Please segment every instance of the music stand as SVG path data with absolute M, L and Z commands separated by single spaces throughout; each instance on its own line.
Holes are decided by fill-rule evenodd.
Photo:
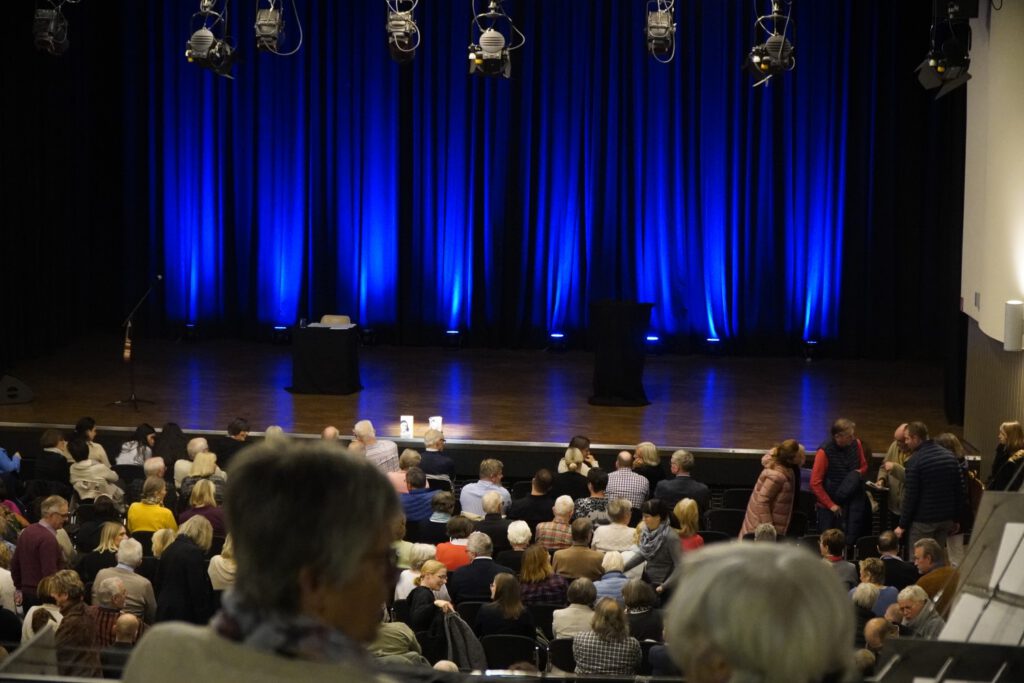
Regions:
M 123 359 L 129 368 L 129 374 L 130 392 L 127 398 L 112 402 L 108 405 L 123 407 L 132 406 L 137 412 L 140 404 L 154 405 L 154 401 L 138 398 L 135 391 L 135 382 L 134 363 L 132 355 L 132 331 L 134 315 L 151 293 L 156 283 L 162 279 L 162 275 L 157 275 L 155 280 L 149 287 L 136 304 L 128 315 L 122 325 L 125 331 L 123 351 Z

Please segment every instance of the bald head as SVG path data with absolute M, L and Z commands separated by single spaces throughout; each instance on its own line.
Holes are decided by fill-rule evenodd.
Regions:
M 329 442 L 334 442 L 339 440 L 340 436 L 340 432 L 336 427 L 328 425 L 321 431 L 321 440 Z
M 615 465 L 617 469 L 631 469 L 633 462 L 633 455 L 628 451 L 620 451 L 617 456 Z
M 868 649 L 875 651 L 881 650 L 887 637 L 891 634 L 892 626 L 885 618 L 880 617 L 876 617 L 867 621 L 864 627 L 864 631 L 865 643 Z
M 114 626 L 114 636 L 115 642 L 122 643 L 131 643 L 135 641 L 140 627 L 140 622 L 137 617 L 129 613 L 123 613 L 117 619 Z
M 906 435 L 907 423 L 903 423 L 898 426 L 894 433 L 894 440 L 901 443 L 905 442 Z

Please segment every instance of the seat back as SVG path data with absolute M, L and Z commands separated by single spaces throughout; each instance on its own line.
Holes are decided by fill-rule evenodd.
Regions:
M 564 672 L 575 673 L 576 664 L 573 652 L 573 638 L 558 638 L 550 641 L 548 645 L 548 661 L 553 666 Z
M 858 539 L 855 546 L 856 550 L 856 556 L 854 559 L 857 561 L 868 558 L 875 558 L 880 557 L 877 547 L 878 541 L 878 536 L 866 536 Z
M 722 498 L 722 508 L 744 509 L 745 510 L 749 502 L 753 489 L 745 488 L 733 488 L 724 490 Z
M 149 531 L 132 531 L 130 537 L 136 540 L 141 544 L 143 552 L 143 556 L 152 556 L 152 539 L 155 532 Z
M 808 520 L 806 514 L 798 510 L 793 510 L 789 526 L 787 530 L 786 537 L 798 538 L 806 534 L 807 530 Z
M 528 662 L 539 668 L 539 647 L 534 639 L 518 635 L 500 634 L 486 636 L 481 640 L 489 668 L 496 669 L 506 669 L 516 663 L 524 661 Z
M 115 464 L 112 469 L 117 473 L 122 482 L 129 484 L 133 481 L 145 479 L 144 469 L 142 465 L 132 464 Z
M 393 615 L 394 620 L 404 623 L 408 623 L 409 619 L 409 613 L 410 613 L 408 601 L 403 599 L 404 600 L 395 600 L 392 607 Z
M 513 484 L 511 495 L 512 499 L 520 499 L 525 498 L 531 494 L 532 490 L 532 481 L 518 481 Z
M 459 615 L 471 628 L 475 626 L 477 614 L 484 602 L 472 601 L 463 601 L 458 604 L 456 610 Z
M 705 530 L 696 532 L 704 539 L 705 545 L 720 542 L 728 542 L 733 538 L 722 532 Z
M 722 532 L 733 538 L 738 537 L 746 513 L 745 509 L 722 508 L 709 510 L 706 515 L 707 529 L 711 531 L 717 531 Z
M 337 314 L 326 314 L 321 317 L 320 323 L 326 325 L 350 325 L 351 321 L 350 316 Z
M 662 642 L 650 640 L 644 640 L 640 642 L 642 652 L 642 656 L 640 666 L 639 674 L 643 676 L 647 676 L 651 675 L 652 671 L 651 665 L 649 660 L 649 656 L 651 648 L 663 644 Z
M 526 606 L 529 611 L 533 616 L 536 627 L 539 628 L 544 635 L 549 640 L 553 638 L 553 610 L 562 609 L 564 605 L 538 603 L 536 604 L 530 604 Z

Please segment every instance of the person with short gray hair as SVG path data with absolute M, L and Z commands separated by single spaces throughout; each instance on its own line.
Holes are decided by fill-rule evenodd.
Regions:
M 773 543 L 777 542 L 777 528 L 772 524 L 767 522 L 758 525 L 753 532 L 755 542 L 769 542 Z
M 557 498 L 552 508 L 554 517 L 552 521 L 539 523 L 536 528 L 535 542 L 550 551 L 566 548 L 572 546 L 572 536 L 569 524 L 574 510 L 574 503 L 572 498 L 566 494 Z
M 153 586 L 149 579 L 136 573 L 136 569 L 142 564 L 143 552 L 141 543 L 135 539 L 129 538 L 122 541 L 117 551 L 117 566 L 101 569 L 95 577 L 94 587 L 109 578 L 118 578 L 126 589 L 124 611 L 134 615 L 148 624 L 155 622 L 156 610 L 156 600 Z
M 126 603 L 126 591 L 125 584 L 117 577 L 108 577 L 93 584 L 94 603 L 85 609 L 96 627 L 95 643 L 101 647 L 108 647 L 113 643 L 114 635 L 114 626 Z
M 629 580 L 624 571 L 624 559 L 621 553 L 617 551 L 610 551 L 605 553 L 602 562 L 603 573 L 600 579 L 594 583 L 598 598 L 608 597 L 617 601 L 620 605 L 624 607 L 623 589 Z
M 511 548 L 495 554 L 495 558 L 498 563 L 509 568 L 518 575 L 521 567 L 523 553 L 530 544 L 532 533 L 527 522 L 520 520 L 516 520 L 509 523 L 506 537 Z
M 911 585 L 901 590 L 897 598 L 897 602 L 902 618 L 902 627 L 906 629 L 912 637 L 924 639 L 936 639 L 946 624 L 923 588 L 917 585 Z
M 423 439 L 425 448 L 420 466 L 426 474 L 437 477 L 446 478 L 449 482 L 455 479 L 455 467 L 454 460 L 444 453 L 446 441 L 443 432 L 430 428 L 424 434 Z
M 207 439 L 203 437 L 195 437 L 189 441 L 186 447 L 187 459 L 179 459 L 175 461 L 173 468 L 173 474 L 174 484 L 177 489 L 180 489 L 185 478 L 190 475 L 192 464 L 197 454 L 210 451 Z
M 762 683 L 786 683 L 832 680 L 839 683 L 857 680 L 852 661 L 854 621 L 848 598 L 830 569 L 803 549 L 780 544 L 715 544 L 684 556 L 678 577 L 680 589 L 675 592 L 666 611 L 666 639 L 671 657 L 685 672 L 689 683 L 705 683 L 709 681 L 758 681 Z
M 670 461 L 670 469 L 673 477 L 658 482 L 654 489 L 654 497 L 664 502 L 671 511 L 681 499 L 689 498 L 697 502 L 699 519 L 703 520 L 704 516 L 710 508 L 710 489 L 704 484 L 693 478 L 692 473 L 695 462 L 694 456 L 686 450 L 678 449 L 672 455 Z
M 569 586 L 567 594 L 569 605 L 563 609 L 554 610 L 552 614 L 552 630 L 555 638 L 570 638 L 579 633 L 589 631 L 594 615 L 593 605 L 597 599 L 597 592 L 593 582 L 585 577 L 581 577 L 574 580 Z
M 469 535 L 466 548 L 471 562 L 459 568 L 451 574 L 448 583 L 449 593 L 456 604 L 466 601 L 488 602 L 491 597 L 490 587 L 496 575 L 502 573 L 513 573 L 510 569 L 495 562 L 491 555 L 493 548 L 491 540 L 485 533 L 474 532 Z
M 396 442 L 377 438 L 373 424 L 368 420 L 360 420 L 353 427 L 354 442 L 360 442 L 365 449 L 365 457 L 383 473 L 399 471 L 399 456 Z
M 371 463 L 339 452 L 336 448 L 317 443 L 313 445 L 252 446 L 234 463 L 225 503 L 238 566 L 235 589 L 224 594 L 221 613 L 206 627 L 174 623 L 157 625 L 140 643 L 125 673 L 125 680 L 176 683 L 182 680 L 245 680 L 257 683 L 287 680 L 385 680 L 367 664 L 363 647 L 376 636 L 382 605 L 388 600 L 396 575 L 390 533 L 400 509 L 393 487 Z
M 511 545 L 508 539 L 508 529 L 512 521 L 502 516 L 503 501 L 499 493 L 495 491 L 489 491 L 482 496 L 482 506 L 484 513 L 483 519 L 474 522 L 474 529 L 489 536 L 493 545 L 493 552 L 495 557 L 499 554 L 511 549 Z

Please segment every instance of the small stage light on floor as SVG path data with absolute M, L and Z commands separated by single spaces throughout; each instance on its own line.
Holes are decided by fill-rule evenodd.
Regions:
M 715 354 L 715 355 L 724 353 L 724 345 L 719 337 L 707 337 L 705 340 L 704 351 L 708 354 Z
M 185 323 L 182 334 L 182 339 L 187 342 L 197 342 L 199 339 L 199 329 L 195 323 Z
M 814 359 L 818 352 L 818 341 L 811 339 L 804 339 L 802 345 L 803 355 L 806 362 L 810 362 Z
M 377 333 L 373 328 L 367 327 L 360 327 L 359 330 L 360 342 L 363 346 L 372 347 L 377 344 Z
M 549 334 L 549 341 L 547 350 L 554 352 L 565 352 L 568 348 L 568 343 L 566 335 L 561 332 L 554 332 Z
M 645 346 L 647 353 L 659 353 L 662 349 L 662 342 L 660 336 L 655 334 L 649 334 L 645 336 Z
M 284 325 L 276 325 L 272 327 L 271 338 L 273 344 L 286 345 L 291 342 L 291 332 L 289 327 Z
M 445 346 L 451 348 L 461 348 L 462 344 L 462 336 L 459 329 L 450 329 L 445 331 Z

